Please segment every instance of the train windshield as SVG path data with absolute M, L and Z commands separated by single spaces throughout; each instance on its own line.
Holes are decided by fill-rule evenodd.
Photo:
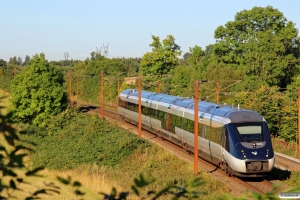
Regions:
M 250 123 L 238 123 L 234 124 L 235 127 L 239 135 L 242 142 L 251 142 L 264 141 L 263 134 L 263 123 L 257 122 L 252 122 Z

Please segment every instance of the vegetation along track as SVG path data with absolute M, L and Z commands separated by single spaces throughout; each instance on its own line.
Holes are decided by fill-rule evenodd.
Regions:
M 268 192 L 273 188 L 272 181 L 279 181 L 275 179 L 277 178 L 267 177 L 267 179 L 259 178 L 245 178 L 229 177 L 224 171 L 208 162 L 200 158 L 198 163 L 199 169 L 211 175 L 225 184 L 230 188 L 231 192 L 234 196 L 242 195 L 245 190 L 253 191 L 260 194 Z M 142 137 L 148 140 L 157 144 L 163 148 L 174 154 L 178 157 L 189 162 L 194 162 L 194 156 L 190 153 L 178 146 L 168 141 L 163 139 L 152 133 L 142 129 Z M 122 121 L 118 113 L 110 110 L 104 109 L 104 117 L 108 120 L 113 120 L 113 123 L 118 125 L 135 133 L 138 134 L 138 129 L 136 125 L 130 124 Z M 283 158 L 288 160 L 290 158 L 282 154 L 276 153 L 275 164 L 277 166 L 282 165 L 278 162 L 283 162 L 286 169 L 292 169 L 297 168 L 293 165 L 298 164 L 298 170 L 299 170 L 300 162 L 296 164 L 296 162 L 292 160 L 286 161 L 282 161 Z M 99 107 L 91 106 L 83 106 L 81 110 L 87 112 L 91 112 L 96 113 L 101 116 L 101 111 Z M 290 167 L 289 163 L 294 163 Z

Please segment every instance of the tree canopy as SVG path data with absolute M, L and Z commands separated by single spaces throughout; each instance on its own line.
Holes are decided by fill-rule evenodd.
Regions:
M 276 85 L 282 87 L 284 87 L 291 82 L 291 79 L 297 70 L 297 60 L 299 57 L 299 42 L 298 31 L 295 27 L 294 23 L 288 21 L 280 11 L 268 5 L 266 8 L 259 7 L 255 7 L 250 10 L 244 10 L 236 14 L 234 21 L 228 21 L 225 25 L 217 28 L 214 35 L 217 40 L 214 46 L 214 52 L 218 57 L 220 62 L 230 64 L 234 67 L 240 67 L 244 69 L 248 75 L 257 77 L 257 78 L 266 82 L 271 86 Z
M 45 54 L 41 54 L 39 55 L 35 55 L 30 62 L 30 64 L 25 70 L 18 74 L 11 84 L 11 109 L 16 119 L 26 123 L 31 123 L 36 125 L 43 126 L 44 124 L 44 120 L 48 118 L 51 115 L 59 113 L 66 105 L 66 96 L 63 90 L 63 76 L 60 71 L 53 67 L 45 60 Z
M 175 43 L 175 39 L 172 35 L 168 35 L 161 43 L 159 37 L 152 35 L 153 42 L 148 46 L 152 46 L 152 52 L 148 52 L 143 56 L 140 64 L 143 74 L 148 74 L 161 75 L 169 73 L 177 65 L 179 60 L 178 56 L 182 55 L 181 54 L 180 46 L 179 46 Z

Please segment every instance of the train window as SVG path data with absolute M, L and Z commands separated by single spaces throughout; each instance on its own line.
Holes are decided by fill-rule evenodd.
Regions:
M 119 100 L 119 107 L 127 108 L 125 107 L 127 106 L 125 106 L 127 102 L 126 103 L 123 99 L 122 101 L 120 97 Z
M 171 114 L 168 114 L 170 123 L 169 125 L 169 129 L 168 130 L 174 133 L 175 133 L 175 127 L 177 127 L 181 128 L 182 124 L 182 118 L 179 116 Z
M 175 133 L 175 122 L 174 124 L 175 116 L 173 115 L 168 113 L 167 116 L 168 116 L 167 121 L 167 130 L 173 133 Z
M 175 126 L 179 128 L 183 127 L 182 126 L 182 117 L 178 116 L 175 116 Z
M 123 105 L 122 101 L 123 102 L 120 97 L 118 103 L 119 107 L 124 107 L 121 105 Z
M 260 141 L 264 141 L 264 139 L 262 131 L 262 123 L 258 122 L 250 122 L 246 123 L 235 123 L 234 125 L 239 135 L 242 142 L 251 142 Z
M 125 107 L 123 108 L 128 109 L 128 102 L 124 101 L 123 102 L 123 106 L 121 107 Z
M 157 110 L 157 116 L 158 120 L 162 121 L 161 122 L 161 125 L 163 129 L 167 130 L 166 124 L 167 118 L 167 114 L 165 112 Z
M 205 126 L 204 131 L 203 137 L 209 140 L 218 144 L 221 144 L 222 132 L 222 128 L 214 128 L 209 126 Z
M 157 114 L 157 110 L 156 109 L 152 109 L 152 113 L 154 118 L 158 119 Z
M 141 105 L 142 111 L 140 112 L 144 115 L 148 115 L 148 107 L 142 106 Z
M 138 106 L 136 104 L 129 102 L 127 102 L 127 109 L 135 112 L 138 112 Z
M 187 119 L 183 118 L 183 124 L 182 129 L 186 130 L 187 132 Z
M 158 118 L 156 116 L 156 110 L 152 108 L 148 108 L 148 116 L 152 118 L 156 118 L 154 119 Z
M 194 121 L 187 119 L 184 118 L 183 121 L 183 129 L 189 132 L 194 133 Z

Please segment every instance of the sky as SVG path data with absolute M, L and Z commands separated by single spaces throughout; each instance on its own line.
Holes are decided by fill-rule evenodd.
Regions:
M 44 53 L 47 60 L 52 61 L 65 60 L 68 53 L 68 59 L 83 60 L 90 56 L 91 52 L 102 49 L 102 55 L 105 46 L 108 51 L 108 58 L 126 57 L 141 57 L 147 52 L 151 52 L 149 45 L 153 41 L 151 35 L 157 36 L 162 40 L 169 35 L 173 35 L 176 43 L 180 46 L 183 54 L 189 52 L 189 48 L 198 45 L 203 49 L 207 46 L 215 43 L 214 32 L 218 27 L 224 25 L 229 21 L 233 21 L 236 13 L 245 10 L 251 10 L 254 6 L 262 7 L 271 6 L 278 9 L 288 20 L 294 22 L 296 28 L 300 30 L 300 0 L 233 0 L 227 1 L 221 0 L 143 0 L 30 0 L 0 0 L 0 58 L 8 61 L 10 57 L 21 57 L 24 62 L 26 54 L 31 57 L 36 54 Z

